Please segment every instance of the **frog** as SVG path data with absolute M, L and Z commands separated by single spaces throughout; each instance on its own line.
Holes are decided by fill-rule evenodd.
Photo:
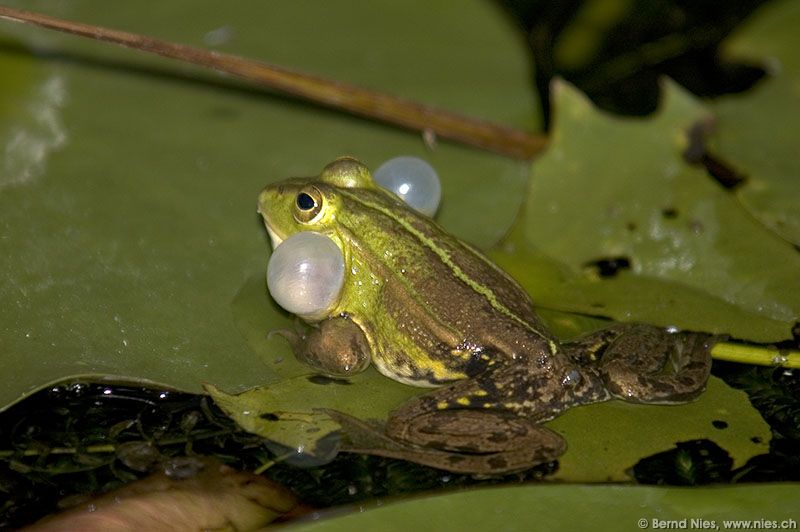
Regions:
M 342 157 L 327 165 L 317 177 L 288 179 L 264 187 L 257 206 L 274 248 L 296 232 L 311 231 L 328 236 L 342 252 L 346 276 L 338 298 L 315 316 L 303 318 L 311 325 L 304 333 L 283 331 L 296 357 L 324 375 L 345 380 L 371 365 L 388 378 L 412 386 L 433 388 L 391 410 L 379 436 L 387 443 L 363 452 L 406 458 L 448 471 L 491 475 L 518 472 L 556 459 L 567 450 L 564 438 L 542 424 L 572 407 L 613 399 L 637 403 L 671 404 L 692 401 L 703 392 L 709 375 L 713 337 L 700 333 L 678 332 L 640 323 L 616 324 L 570 342 L 560 342 L 542 322 L 527 291 L 477 248 L 450 234 L 433 219 L 414 210 L 393 193 L 377 185 L 366 165 L 351 157 Z M 340 412 L 331 416 L 343 423 L 352 419 Z

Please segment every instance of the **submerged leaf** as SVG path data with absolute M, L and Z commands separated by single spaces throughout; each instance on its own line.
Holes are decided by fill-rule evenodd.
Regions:
M 625 114 L 645 115 L 656 111 L 661 94 L 659 77 L 669 76 L 695 94 L 708 97 L 745 90 L 763 75 L 763 71 L 753 65 L 721 57 L 719 50 L 722 40 L 766 0 L 747 0 L 727 3 L 662 1 L 648 2 L 629 0 L 573 1 L 499 0 L 511 13 L 525 32 L 536 63 L 536 78 L 546 104 L 547 87 L 554 76 L 563 77 L 575 85 L 603 109 Z
M 237 471 L 214 460 L 195 460 L 192 472 L 181 478 L 165 470 L 131 483 L 100 497 L 86 501 L 69 510 L 35 523 L 28 530 L 34 531 L 91 530 L 119 531 L 128 530 L 200 530 L 213 529 L 254 530 L 289 512 L 299 504 L 294 496 L 283 487 L 260 476 Z

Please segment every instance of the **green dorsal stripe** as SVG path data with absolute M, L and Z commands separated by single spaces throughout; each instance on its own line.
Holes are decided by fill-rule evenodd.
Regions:
M 452 271 L 454 275 L 487 301 L 497 311 L 518 323 L 531 332 L 547 341 L 551 351 L 555 352 L 554 347 L 551 340 L 514 313 L 499 301 L 495 293 L 488 287 L 475 282 L 456 264 L 452 260 L 447 251 L 438 246 L 435 241 L 418 230 L 406 219 L 390 209 L 383 206 L 366 200 L 348 191 L 339 189 L 341 194 L 366 207 L 379 212 L 400 224 L 403 228 L 418 239 L 421 244 L 436 254 L 445 265 Z

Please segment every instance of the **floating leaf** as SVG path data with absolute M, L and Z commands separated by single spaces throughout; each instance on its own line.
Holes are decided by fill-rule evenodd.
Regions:
M 622 272 L 611 278 L 600 278 L 593 274 L 583 275 L 534 249 L 519 249 L 516 243 L 507 245 L 491 253 L 492 258 L 524 286 L 539 307 L 613 318 L 622 321 L 638 321 L 665 326 L 673 326 L 722 334 L 730 332 L 733 323 L 737 335 L 755 341 L 767 342 L 785 338 L 789 327 L 787 323 L 747 311 L 701 290 L 665 280 Z
M 770 437 L 769 428 L 749 402 L 745 393 L 732 389 L 716 378 L 712 378 L 706 391 L 696 403 L 670 406 L 629 404 L 617 401 L 574 408 L 547 424 L 567 439 L 568 451 L 561 459 L 557 478 L 575 481 L 616 481 L 630 479 L 626 471 L 641 457 L 671 448 L 675 442 L 701 438 L 711 439 L 731 453 L 739 466 L 754 455 L 764 452 Z M 246 430 L 275 441 L 286 447 L 314 455 L 319 443 L 340 427 L 319 409 L 334 409 L 364 420 L 385 420 L 389 412 L 410 398 L 427 390 L 397 383 L 371 369 L 346 381 L 314 376 L 289 353 L 288 359 L 281 358 L 273 364 L 289 378 L 232 396 L 211 386 L 207 388 L 217 403 Z M 545 316 L 555 329 L 570 337 L 586 330 L 598 328 L 601 322 L 548 311 Z M 286 341 L 280 338 L 272 340 L 253 338 L 253 351 L 268 353 L 267 343 Z M 258 313 L 244 313 L 250 320 L 250 327 L 258 330 Z M 247 308 L 246 302 L 255 291 L 247 290 L 241 297 L 239 309 Z M 724 431 L 714 427 L 713 421 L 725 420 L 730 426 Z M 330 455 L 329 442 L 324 442 L 320 458 Z
M 171 62 L 0 20 L 0 62 L 29 64 L 3 72 L 18 80 L 1 89 L 13 104 L 0 113 L 0 143 L 15 157 L 40 155 L 38 171 L 25 180 L 22 166 L 0 166 L 0 352 L 5 373 L 0 392 L 0 409 L 42 385 L 76 374 L 147 379 L 194 392 L 210 381 L 232 392 L 279 378 L 255 356 L 240 334 L 231 311 L 231 302 L 251 277 L 264 275 L 269 246 L 263 226 L 255 212 L 258 193 L 266 183 L 295 175 L 313 175 L 338 155 L 353 154 L 374 168 L 384 160 L 403 154 L 424 157 L 439 170 L 445 197 L 440 219 L 449 229 L 485 248 L 498 240 L 512 222 L 528 172 L 527 164 L 444 143 L 430 151 L 419 136 L 277 97 Z M 400 6 L 384 0 L 367 8 L 342 0 L 310 5 L 304 2 L 220 4 L 209 0 L 168 2 L 144 9 L 136 3 L 109 8 L 96 0 L 67 3 L 36 3 L 46 14 L 138 32 L 283 64 L 447 107 L 458 112 L 530 128 L 537 122 L 529 90 L 526 52 L 498 7 L 476 0 L 441 9 L 422 2 Z M 54 128 L 48 150 L 15 151 L 13 131 Z M 247 335 L 265 334 L 287 321 L 276 312 L 275 321 Z M 259 288 L 260 305 L 271 305 L 264 287 Z M 7 2 L 30 10 L 30 1 Z M 403 35 L 403 46 L 390 36 Z
M 554 478 L 576 482 L 594 482 L 631 480 L 629 470 L 640 458 L 670 449 L 678 442 L 699 439 L 709 439 L 727 451 L 734 459 L 734 467 L 739 467 L 754 455 L 767 452 L 770 435 L 769 427 L 749 402 L 745 393 L 731 388 L 716 377 L 710 377 L 707 389 L 696 402 L 683 405 L 638 405 L 615 401 L 572 409 L 547 425 L 567 438 L 569 446 L 567 451 L 559 460 L 560 466 Z M 716 426 L 719 421 L 727 426 L 723 429 Z
M 338 410 L 362 419 L 384 420 L 389 412 L 411 397 L 426 390 L 397 383 L 371 369 L 346 380 L 337 380 L 309 374 L 262 387 L 258 387 L 236 395 L 229 395 L 212 386 L 205 386 L 218 405 L 244 429 L 269 439 L 291 449 L 312 455 L 320 454 L 318 448 L 321 441 L 339 429 L 339 425 L 320 409 Z
M 616 318 L 725 333 L 758 341 L 773 341 L 791 338 L 790 328 L 800 315 L 800 284 L 796 283 L 800 260 L 796 250 L 752 219 L 728 193 L 707 177 L 703 170 L 688 165 L 682 158 L 688 128 L 705 113 L 695 99 L 668 82 L 661 111 L 647 120 L 615 118 L 599 111 L 565 83 L 556 87 L 557 123 L 548 152 L 536 162 L 524 214 L 503 246 L 493 256 L 529 290 L 537 304 Z M 628 266 L 628 271 L 618 271 L 611 283 L 600 279 L 597 263 L 613 260 Z M 532 263 L 531 247 L 566 263 L 564 268 L 549 262 Z M 549 282 L 543 281 L 539 272 L 544 272 Z
M 800 138 L 800 125 L 797 120 L 786 118 L 800 108 L 800 92 L 796 89 L 800 83 L 800 55 L 797 50 L 796 29 L 800 23 L 800 6 L 797 2 L 783 1 L 764 5 L 746 25 L 739 29 L 726 44 L 726 51 L 730 57 L 764 63 L 770 76 L 746 94 L 728 96 L 713 103 L 712 107 L 717 121 L 715 130 L 711 140 L 714 153 L 739 173 L 744 175 L 745 181 L 735 192 L 745 207 L 764 224 L 795 245 L 800 245 L 800 163 L 797 156 L 797 145 Z
M 383 530 L 486 530 L 527 531 L 534 527 L 544 530 L 580 530 L 589 526 L 598 530 L 643 529 L 660 528 L 681 528 L 684 521 L 687 529 L 694 518 L 697 528 L 701 527 L 700 520 L 714 521 L 708 528 L 733 528 L 724 521 L 735 520 L 759 520 L 789 523 L 797 519 L 796 500 L 800 490 L 797 485 L 787 484 L 780 485 L 760 484 L 756 490 L 751 486 L 696 488 L 674 488 L 631 486 L 604 486 L 532 485 L 461 491 L 386 504 L 380 501 L 372 507 L 361 505 L 343 516 L 340 509 L 326 518 L 295 524 L 292 529 L 302 531 L 347 531 L 356 529 Z

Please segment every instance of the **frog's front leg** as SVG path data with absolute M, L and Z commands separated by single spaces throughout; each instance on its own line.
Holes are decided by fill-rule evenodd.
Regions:
M 336 316 L 315 324 L 307 331 L 300 333 L 292 331 L 275 331 L 283 336 L 290 342 L 293 352 L 298 359 L 324 374 L 335 377 L 347 377 L 364 370 L 369 364 L 371 351 L 366 337 L 361 327 L 346 316 Z
M 579 365 L 595 367 L 609 392 L 615 397 L 629 402 L 650 403 L 679 403 L 693 400 L 704 390 L 710 372 L 711 362 L 710 350 L 715 340 L 711 335 L 696 333 L 671 333 L 661 328 L 643 324 L 620 324 L 587 336 L 577 341 L 564 345 L 565 349 Z

